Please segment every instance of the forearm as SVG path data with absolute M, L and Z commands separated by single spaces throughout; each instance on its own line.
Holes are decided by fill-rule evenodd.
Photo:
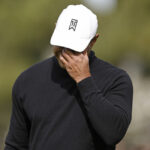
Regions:
M 28 150 L 28 134 L 27 130 L 23 129 L 24 128 L 20 128 L 18 127 L 17 129 L 17 125 L 16 123 L 14 128 L 12 122 L 9 127 L 8 133 L 5 140 L 5 145 L 4 150 Z
M 118 100 L 119 102 L 119 97 L 115 97 L 112 95 L 110 95 L 109 100 L 105 97 L 104 98 L 103 94 L 98 88 L 95 83 L 93 79 L 93 77 L 88 77 L 77 84 L 81 97 L 85 105 L 85 107 L 87 111 L 88 116 L 93 126 L 101 138 L 109 145 L 116 144 L 120 141 L 125 134 L 128 127 L 131 119 L 130 117 L 130 113 L 127 113 L 131 111 L 132 110 L 125 111 L 124 106 L 119 107 L 119 105 L 115 104 L 112 103 L 110 99 L 116 98 L 116 102 Z

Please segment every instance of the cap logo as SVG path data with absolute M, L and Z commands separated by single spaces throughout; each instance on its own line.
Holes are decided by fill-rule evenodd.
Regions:
M 74 19 L 72 19 L 70 23 L 69 30 L 73 29 L 75 31 L 77 26 L 78 20 Z

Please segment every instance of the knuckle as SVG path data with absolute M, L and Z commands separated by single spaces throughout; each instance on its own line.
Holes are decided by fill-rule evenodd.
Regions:
M 68 67 L 71 67 L 71 63 L 69 61 L 67 64 Z
M 78 57 L 78 62 L 82 62 L 83 58 L 81 56 L 79 59 Z
M 74 58 L 75 63 L 78 59 L 78 57 L 74 57 Z

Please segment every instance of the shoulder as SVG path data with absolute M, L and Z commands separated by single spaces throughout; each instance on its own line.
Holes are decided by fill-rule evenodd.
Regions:
M 98 67 L 104 70 L 105 71 L 119 72 L 123 72 L 126 70 L 123 70 L 123 69 L 116 66 L 107 61 L 102 59 L 98 57 L 96 57 L 96 61 L 97 65 L 96 63 L 97 67 Z
M 97 73 L 102 76 L 104 76 L 105 80 L 107 78 L 110 82 L 114 84 L 117 83 L 121 82 L 127 84 L 132 88 L 133 88 L 132 81 L 130 76 L 127 71 L 122 68 L 121 68 L 110 63 L 97 57 L 96 58 L 96 71 L 100 73 Z
M 30 75 L 34 74 L 33 75 L 35 74 L 38 75 L 38 73 L 41 73 L 46 70 L 49 65 L 51 60 L 52 60 L 52 57 L 49 57 L 49 58 L 42 60 L 39 61 L 33 64 L 27 68 L 22 72 L 21 73 L 20 75 L 23 76 Z
M 96 58 L 96 65 L 97 67 L 95 68 L 98 68 L 104 71 L 104 72 L 116 74 L 123 74 L 129 76 L 126 70 L 124 70 L 124 69 L 114 65 L 107 61 L 101 59 L 97 57 Z
M 18 89 L 22 86 L 22 84 L 26 85 L 28 82 L 32 83 L 36 80 L 37 82 L 37 78 L 39 82 L 40 80 L 44 79 L 47 74 L 48 69 L 50 66 L 52 59 L 52 57 L 49 57 L 49 58 L 42 60 L 33 64 L 20 73 L 16 78 L 13 85 L 13 88 Z

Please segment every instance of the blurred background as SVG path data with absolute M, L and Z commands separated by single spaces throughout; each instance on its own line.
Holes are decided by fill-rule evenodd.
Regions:
M 24 1 L 16 0 L 11 1 L 9 0 L 1 0 L 0 3 L 0 150 L 3 149 L 6 135 L 7 135 L 10 117 L 12 101 L 11 100 L 11 94 L 12 86 L 18 75 L 23 71 L 32 65 L 53 55 L 49 41 L 54 29 L 58 17 L 62 10 L 69 4 L 83 4 L 97 14 L 99 22 L 99 27 L 98 32 L 100 36 L 97 42 L 93 48 L 95 52 L 96 56 L 110 63 L 126 70 L 132 79 L 134 89 L 132 121 L 124 138 L 117 146 L 117 150 L 150 150 L 150 75 L 150 0 L 63 0 L 59 1 L 55 0 L 28 0 Z

